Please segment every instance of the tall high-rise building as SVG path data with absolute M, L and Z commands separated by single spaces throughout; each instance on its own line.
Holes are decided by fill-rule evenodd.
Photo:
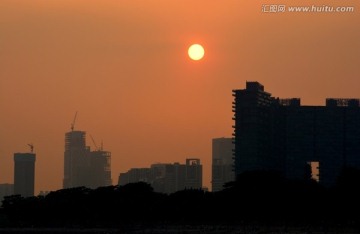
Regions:
M 272 125 L 271 118 L 271 108 L 273 101 L 271 94 L 264 91 L 264 86 L 257 82 L 247 82 L 245 90 L 234 90 L 233 95 L 235 98 L 233 105 L 234 118 L 235 122 L 234 128 L 235 154 L 235 171 L 236 175 L 246 171 L 261 170 L 276 170 L 283 166 L 278 164 L 283 163 L 283 159 L 279 160 L 279 155 L 271 153 L 273 142 L 272 143 L 271 130 Z
M 19 194 L 24 197 L 29 197 L 34 196 L 35 180 L 35 164 L 36 154 L 32 153 L 15 153 L 14 156 L 14 194 Z
M 339 175 L 344 167 L 352 167 L 360 169 L 360 99 L 341 99 L 327 98 L 325 106 L 301 106 L 299 98 L 281 99 L 272 97 L 270 93 L 264 91 L 264 86 L 257 82 L 246 82 L 246 89 L 240 90 L 233 90 L 234 101 L 233 108 L 235 124 L 234 129 L 234 144 L 235 170 L 236 176 L 246 171 L 257 170 L 277 170 L 290 179 L 303 179 L 309 177 L 309 164 L 318 165 L 319 182 L 325 186 L 333 186 L 336 182 Z
M 66 132 L 65 137 L 64 168 L 64 174 L 63 187 L 67 188 L 83 186 L 91 188 L 95 188 L 103 186 L 108 186 L 112 184 L 111 175 L 111 153 L 102 149 L 98 149 L 94 151 L 91 151 L 89 146 L 86 146 L 86 132 L 82 131 L 75 131 Z
M 214 192 L 222 190 L 225 183 L 235 180 L 234 168 L 233 151 L 234 146 L 232 138 L 226 138 L 216 138 L 212 139 L 212 182 L 211 180 L 212 187 L 212 191 Z
M 66 188 L 76 187 L 83 186 L 88 186 L 88 174 L 89 162 L 88 158 L 90 153 L 90 149 L 86 145 L 86 133 L 83 131 L 72 131 L 65 134 L 65 141 L 64 164 L 64 174 L 63 187 Z

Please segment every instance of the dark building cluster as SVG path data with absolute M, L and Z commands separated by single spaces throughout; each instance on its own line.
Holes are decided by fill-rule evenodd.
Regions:
M 129 183 L 145 182 L 151 185 L 154 189 L 154 191 L 168 194 L 185 189 L 202 189 L 202 166 L 200 163 L 200 159 L 188 158 L 185 164 L 175 163 L 172 164 L 168 163 L 161 163 L 153 164 L 148 168 L 131 168 L 128 172 L 124 173 L 120 173 L 118 185 L 125 185 Z
M 319 230 L 327 232 L 332 228 L 335 232 L 352 229 L 351 233 L 356 233 L 360 227 L 360 203 L 359 199 L 360 163 L 360 101 L 356 99 L 341 99 L 327 98 L 325 106 L 302 106 L 299 98 L 281 99 L 273 96 L 264 90 L 264 86 L 257 82 L 246 82 L 246 89 L 233 91 L 234 137 L 212 138 L 212 192 L 208 192 L 202 185 L 202 177 L 203 167 L 198 158 L 187 158 L 185 164 L 175 163 L 156 163 L 147 168 L 133 168 L 119 175 L 118 185 L 111 186 L 110 152 L 103 151 L 102 146 L 93 151 L 86 144 L 86 132 L 73 130 L 65 134 L 64 170 L 64 189 L 44 193 L 34 198 L 35 154 L 31 144 L 31 153 L 14 153 L 14 184 L 0 184 L 0 197 L 5 196 L 0 214 L 0 226 L 11 227 L 37 227 L 98 228 L 116 228 L 134 231 L 135 227 L 144 232 L 144 227 L 149 227 L 153 233 L 155 226 L 163 228 L 167 225 L 180 225 L 188 227 L 201 226 L 204 233 L 203 227 L 208 226 L 217 232 L 230 233 L 222 227 L 244 227 L 241 233 L 255 232 L 253 226 L 275 227 L 276 231 L 289 233 L 289 227 L 295 227 L 296 231 Z M 237 211 L 229 213 L 229 208 Z M 166 229 L 167 234 L 173 230 Z
M 64 170 L 63 188 L 86 187 L 93 189 L 104 186 L 108 186 L 112 185 L 111 172 L 111 153 L 108 151 L 104 151 L 102 146 L 93 151 L 91 151 L 89 146 L 86 146 L 86 133 L 83 131 L 74 131 L 72 123 L 71 131 L 65 134 Z M 14 154 L 14 184 L 0 184 L 0 199 L 2 200 L 5 196 L 18 195 L 25 197 L 30 197 L 34 196 L 35 184 L 35 167 L 36 155 L 33 151 L 35 147 L 31 144 L 28 144 L 31 150 L 30 152 Z M 39 195 L 45 195 L 49 193 L 48 191 L 41 191 Z
M 351 167 L 360 169 L 360 112 L 359 99 L 343 99 L 327 98 L 325 106 L 302 106 L 299 98 L 283 99 L 276 98 L 264 90 L 264 86 L 257 82 L 246 82 L 246 89 L 238 90 L 233 90 L 234 101 L 233 108 L 235 122 L 233 135 L 234 145 L 235 172 L 237 176 L 245 171 L 266 170 L 275 170 L 281 172 L 287 179 L 298 179 L 317 178 L 320 184 L 328 187 L 334 185 L 343 167 Z
M 108 186 L 112 185 L 111 172 L 111 153 L 102 149 L 102 146 L 94 151 L 91 151 L 89 146 L 86 146 L 86 133 L 83 131 L 75 131 L 73 130 L 66 133 L 65 136 L 64 168 L 64 174 L 63 187 L 68 188 L 84 186 L 90 188 L 96 188 L 102 186 Z
M 273 96 L 264 90 L 264 86 L 258 82 L 246 82 L 246 89 L 233 90 L 234 133 L 232 138 L 212 138 L 212 174 L 211 183 L 213 192 L 224 190 L 225 184 L 236 180 L 243 172 L 260 171 L 276 171 L 286 178 L 292 180 L 305 180 L 314 179 L 321 185 L 327 187 L 334 186 L 344 168 L 351 168 L 360 169 L 360 99 L 343 99 L 327 98 L 325 106 L 303 106 L 299 98 L 281 99 Z M 76 114 L 70 131 L 65 134 L 64 169 L 63 188 L 86 187 L 93 189 L 100 187 L 112 185 L 111 172 L 111 153 L 95 145 L 95 150 L 91 151 L 90 147 L 86 145 L 86 132 L 74 130 Z M 204 189 L 202 182 L 202 166 L 198 158 L 187 158 L 185 164 L 175 163 L 159 163 L 153 164 L 148 168 L 133 168 L 125 173 L 120 173 L 118 184 L 123 185 L 139 182 L 145 182 L 151 185 L 156 192 L 169 194 L 186 189 Z M 14 153 L 14 184 L 0 184 L 0 198 L 14 194 L 29 197 L 34 195 L 35 179 L 35 161 L 36 155 L 33 151 L 33 144 L 28 144 L 31 148 L 31 153 Z

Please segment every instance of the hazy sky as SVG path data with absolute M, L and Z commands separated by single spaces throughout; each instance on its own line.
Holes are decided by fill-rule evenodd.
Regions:
M 103 140 L 104 149 L 112 152 L 112 174 L 113 184 L 117 183 L 119 173 L 134 167 L 148 167 L 153 163 L 184 163 L 186 158 L 193 157 L 200 158 L 204 168 L 204 185 L 210 188 L 211 166 L 211 139 L 219 137 L 232 137 L 232 89 L 244 89 L 246 81 L 260 81 L 272 95 L 285 98 L 300 97 L 303 105 L 324 105 L 326 97 L 360 98 L 360 4 L 358 0 L 331 1 L 265 0 L 150 0 L 0 0 L 0 183 L 13 183 L 13 153 L 29 151 L 28 143 L 33 143 L 37 155 L 36 168 L 36 193 L 42 190 L 56 190 L 62 188 L 63 170 L 64 134 L 69 130 L 75 114 L 78 110 L 75 130 L 87 131 L 87 144 L 94 149 L 90 134 L 99 146 Z M 353 13 L 303 12 L 264 13 L 261 8 L 265 4 L 278 4 L 302 6 L 355 6 Z M 205 49 L 205 58 L 199 61 L 189 60 L 186 49 L 193 43 L 201 43 Z

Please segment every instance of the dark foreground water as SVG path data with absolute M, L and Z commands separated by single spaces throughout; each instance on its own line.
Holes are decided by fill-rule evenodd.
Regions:
M 167 233 L 174 234 L 213 234 L 356 234 L 360 233 L 359 229 L 343 227 L 269 227 L 247 226 L 216 226 L 202 225 L 200 226 L 167 226 L 148 228 L 136 228 L 124 230 L 118 229 L 85 229 L 45 228 L 40 229 L 36 228 L 12 228 L 4 229 L 0 228 L 0 233 L 3 234 L 26 233 L 33 234 L 37 233 L 42 234 L 81 234 L 83 233 L 96 234 L 159 234 Z

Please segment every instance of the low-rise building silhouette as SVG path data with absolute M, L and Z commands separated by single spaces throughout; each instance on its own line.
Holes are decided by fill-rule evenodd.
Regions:
M 0 205 L 1 205 L 4 198 L 4 197 L 13 195 L 14 193 L 14 184 L 4 183 L 6 184 L 0 184 Z
M 352 167 L 360 169 L 360 114 L 359 99 L 343 99 L 327 98 L 325 106 L 301 106 L 299 98 L 281 99 L 273 97 L 264 90 L 264 86 L 257 82 L 246 82 L 246 89 L 238 90 L 233 90 L 234 101 L 233 108 L 235 124 L 234 129 L 234 145 L 235 170 L 236 176 L 246 171 L 261 170 L 276 170 L 282 173 L 289 179 L 300 179 L 309 178 L 309 164 L 318 165 L 318 182 L 325 186 L 334 186 L 339 175 L 344 167 Z
M 153 164 L 148 168 L 131 168 L 128 172 L 124 173 L 120 173 L 119 178 L 118 185 L 124 185 L 129 183 L 144 182 L 149 183 L 154 189 L 154 191 L 168 194 L 185 189 L 202 189 L 202 166 L 199 159 L 193 158 L 186 159 L 186 164 L 174 163 L 173 164 L 167 163 L 159 163 Z
M 216 138 L 212 139 L 212 178 L 211 182 L 212 186 L 212 191 L 214 192 L 222 190 L 225 183 L 235 180 L 234 165 L 233 154 L 234 145 L 232 142 L 232 138 L 226 138 Z
M 188 159 L 186 159 L 185 170 L 185 188 L 202 188 L 202 166 L 200 163 L 200 159 L 192 158 Z

